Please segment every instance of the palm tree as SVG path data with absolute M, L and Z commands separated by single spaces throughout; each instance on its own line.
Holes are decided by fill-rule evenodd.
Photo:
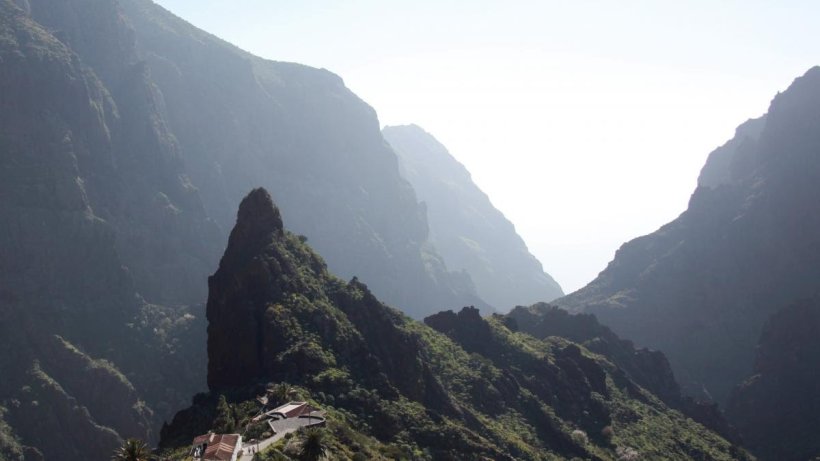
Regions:
M 325 455 L 328 450 L 328 444 L 326 439 L 324 430 L 316 428 L 312 428 L 304 431 L 304 437 L 299 455 L 300 461 L 318 461 Z
M 135 438 L 131 438 L 124 441 L 123 445 L 115 450 L 114 454 L 112 457 L 112 461 L 149 461 L 150 449 L 144 441 Z

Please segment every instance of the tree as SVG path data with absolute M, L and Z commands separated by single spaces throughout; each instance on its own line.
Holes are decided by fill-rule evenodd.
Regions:
M 112 461 L 148 461 L 151 451 L 145 442 L 141 440 L 133 438 L 131 438 L 124 441 L 123 445 L 115 450 L 114 454 L 112 457 Z
M 305 431 L 299 456 L 299 461 L 318 461 L 325 455 L 328 450 L 328 444 L 326 438 L 326 434 L 324 430 L 317 428 L 310 428 Z
M 215 433 L 230 433 L 234 431 L 236 424 L 233 414 L 233 412 L 224 395 L 220 395 L 216 410 L 217 413 L 212 426 Z

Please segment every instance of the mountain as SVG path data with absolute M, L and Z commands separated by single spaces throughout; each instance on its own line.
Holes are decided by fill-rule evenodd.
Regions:
M 191 182 L 197 188 L 207 215 L 223 229 L 223 238 L 234 223 L 232 213 L 247 190 L 262 185 L 272 193 L 293 230 L 308 237 L 312 245 L 325 256 L 332 271 L 346 277 L 361 276 L 386 301 L 419 318 L 442 307 L 470 303 L 482 304 L 468 276 L 450 271 L 429 243 L 427 218 L 411 186 L 400 176 L 397 157 L 382 136 L 375 111 L 344 86 L 342 79 L 326 70 L 260 59 L 191 26 L 148 0 L 120 0 L 125 18 L 132 24 L 136 48 L 163 99 L 164 113 Z
M 796 302 L 774 313 L 766 323 L 758 343 L 754 374 L 734 390 L 726 410 L 729 416 L 743 433 L 750 449 L 754 450 L 762 459 L 790 461 L 816 459 L 820 454 L 820 442 L 815 435 L 820 421 L 820 383 L 818 365 L 820 361 L 820 302 L 817 298 Z
M 528 305 L 540 301 L 550 301 L 563 295 L 561 288 L 543 269 L 540 262 L 532 255 L 510 221 L 493 206 L 486 194 L 475 185 L 467 169 L 449 154 L 446 148 L 431 135 L 416 125 L 386 127 L 381 131 L 398 156 L 402 176 L 410 182 L 427 210 L 431 242 L 442 256 L 449 269 L 466 271 L 474 282 L 479 296 L 497 309 L 506 310 L 517 305 Z
M 329 443 L 333 459 L 595 459 L 712 459 L 747 459 L 742 450 L 666 405 L 606 358 L 566 339 L 552 337 L 542 340 L 510 329 L 504 315 L 483 319 L 473 307 L 434 314 L 422 324 L 381 303 L 360 280 L 343 281 L 329 274 L 323 260 L 298 237 L 284 229 L 282 216 L 265 190 L 256 188 L 241 202 L 235 226 L 217 272 L 209 278 L 208 319 L 208 380 L 210 393 L 195 397 L 193 405 L 177 414 L 172 423 L 163 429 L 162 445 L 172 459 L 184 459 L 193 436 L 225 422 L 241 426 L 257 413 L 256 394 L 284 386 L 326 411 Z
M 654 394 L 670 407 L 680 411 L 687 416 L 704 425 L 728 439 L 737 442 L 741 440 L 739 433 L 725 419 L 716 404 L 697 401 L 683 394 L 667 359 L 662 352 L 645 348 L 636 348 L 631 341 L 620 338 L 607 327 L 599 323 L 594 315 L 586 314 L 570 314 L 566 310 L 543 303 L 539 303 L 528 307 L 518 306 L 506 316 L 509 327 L 540 339 L 559 337 L 578 343 L 594 353 L 602 355 L 619 368 L 632 381 Z
M 199 250 L 211 229 L 194 192 L 185 187 L 171 143 L 151 104 L 154 94 L 141 66 L 117 66 L 100 56 L 100 70 L 117 85 L 112 93 L 66 44 L 30 16 L 42 12 L 59 14 L 38 2 L 21 3 L 25 10 L 6 0 L 0 2 L 0 224 L 0 386 L 4 440 L 13 440 L 20 447 L 10 459 L 39 459 L 105 459 L 124 437 L 150 438 L 158 421 L 200 386 L 197 369 L 205 366 L 205 354 L 186 347 L 204 339 L 196 330 L 197 320 L 185 307 L 152 305 L 139 295 L 136 286 L 147 294 L 158 293 L 174 279 L 181 299 L 191 292 L 190 280 L 205 272 L 206 265 L 185 256 Z M 98 46 L 110 47 L 110 55 L 128 56 L 128 41 L 113 37 Z M 107 2 L 88 12 L 101 22 L 118 20 Z M 185 242 L 172 229 L 184 230 Z M 170 246 L 178 258 L 167 258 Z M 52 31 L 65 37 L 68 31 Z
M 767 115 L 739 126 L 735 138 L 710 155 L 685 213 L 653 233 L 624 244 L 604 271 L 589 285 L 555 303 L 572 310 L 592 313 L 619 335 L 666 353 L 676 375 L 690 395 L 704 395 L 724 404 L 735 386 L 752 371 L 757 341 L 767 320 L 779 307 L 816 294 L 820 270 L 820 212 L 817 206 L 820 184 L 820 68 L 813 68 L 772 100 Z
M 449 272 L 428 241 L 426 217 L 410 185 L 400 177 L 397 159 L 382 137 L 374 111 L 344 87 L 342 80 L 327 71 L 258 59 L 188 25 L 148 0 L 0 0 L 0 367 L 0 451 L 13 459 L 106 459 L 126 436 L 156 441 L 161 423 L 206 385 L 206 279 L 218 262 L 237 202 L 252 185 L 265 184 L 279 196 L 286 217 L 326 253 L 335 271 L 365 277 L 384 299 L 418 317 L 443 307 L 468 303 L 483 304 L 466 274 Z

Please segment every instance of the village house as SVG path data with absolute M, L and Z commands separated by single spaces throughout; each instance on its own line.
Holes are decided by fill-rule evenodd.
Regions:
M 192 444 L 191 453 L 195 461 L 237 461 L 240 452 L 242 447 L 242 437 L 238 434 L 214 434 L 213 432 L 195 437 Z

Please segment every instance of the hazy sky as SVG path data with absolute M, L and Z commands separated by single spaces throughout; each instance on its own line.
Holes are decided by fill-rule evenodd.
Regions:
M 194 24 L 262 57 L 326 68 L 342 76 L 349 87 L 377 110 L 382 125 L 416 123 L 432 133 L 472 172 L 475 181 L 516 226 L 531 250 L 568 293 L 582 286 L 606 266 L 622 242 L 655 230 L 684 210 L 707 154 L 730 138 L 739 123 L 764 113 L 772 97 L 812 66 L 820 63 L 820 1 L 580 1 L 501 1 L 255 0 L 158 0 L 161 4 Z

